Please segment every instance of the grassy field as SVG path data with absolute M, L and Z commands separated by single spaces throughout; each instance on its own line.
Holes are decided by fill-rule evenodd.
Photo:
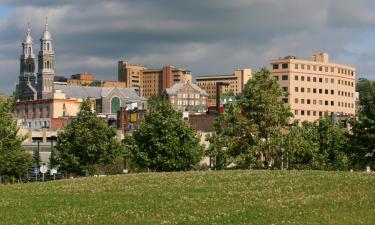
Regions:
M 52 182 L 9 185 L 0 186 L 0 224 L 157 224 L 299 224 L 371 224 L 375 224 L 375 175 L 362 173 L 303 171 L 230 171 L 213 172 L 157 173 L 130 174 L 125 176 L 95 177 L 84 179 L 64 180 Z

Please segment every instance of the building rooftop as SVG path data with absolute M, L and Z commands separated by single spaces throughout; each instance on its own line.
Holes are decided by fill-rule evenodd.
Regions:
M 189 82 L 187 83 L 177 83 L 172 86 L 173 87 L 168 88 L 165 90 L 168 95 L 177 95 L 177 93 L 178 91 L 186 86 L 190 86 L 201 94 L 201 95 L 208 96 L 207 92 L 199 87 L 195 84 L 189 83 Z
M 110 93 L 113 89 L 117 89 L 123 94 L 125 98 L 136 100 L 145 100 L 144 98 L 139 96 L 134 89 L 129 88 L 111 87 L 100 87 L 80 86 L 58 85 L 54 85 L 55 90 L 60 90 L 65 94 L 67 98 L 84 98 L 99 99 L 105 96 Z

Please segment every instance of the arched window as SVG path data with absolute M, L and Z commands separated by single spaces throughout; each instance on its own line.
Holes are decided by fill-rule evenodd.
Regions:
M 46 44 L 47 43 L 43 42 L 43 50 L 47 49 L 46 48 Z
M 112 114 L 117 113 L 120 109 L 120 99 L 117 97 L 113 97 L 111 101 L 111 112 Z
M 32 72 L 32 65 L 30 64 L 28 64 L 28 72 Z
M 49 47 L 50 47 L 49 43 L 47 43 L 47 49 L 49 52 Z
M 47 63 L 47 64 L 46 68 L 49 69 L 50 68 L 50 64 L 48 60 Z
M 31 47 L 29 47 L 28 54 L 31 54 Z

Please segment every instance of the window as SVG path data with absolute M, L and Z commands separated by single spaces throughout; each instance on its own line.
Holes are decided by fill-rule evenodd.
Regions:
M 323 71 L 323 67 L 321 66 L 319 66 L 319 71 Z
M 305 65 L 303 63 L 301 66 L 301 69 L 304 69 L 305 67 Z
M 329 79 L 327 78 L 325 78 L 325 83 L 328 83 Z
M 304 78 L 306 77 L 302 76 L 301 77 L 301 81 L 302 81 L 306 80 Z
M 311 69 L 310 65 L 307 65 L 307 70 L 310 70 Z
M 305 104 L 305 100 L 303 99 L 301 99 L 301 104 Z
M 331 95 L 334 95 L 334 90 L 331 90 Z
M 284 92 L 287 92 L 288 91 L 288 87 L 284 87 L 282 88 Z
M 316 106 L 316 102 L 317 103 L 315 99 L 313 101 L 314 106 L 315 104 Z
M 295 115 L 298 115 L 298 110 L 295 110 Z
M 310 111 L 307 111 L 307 116 L 310 116 Z
M 322 89 L 319 89 L 319 94 L 322 94 L 323 93 Z
M 331 106 L 334 106 L 334 101 L 331 101 Z
M 321 117 L 322 116 L 322 112 L 319 112 L 319 116 Z
M 111 101 L 111 113 L 113 114 L 117 113 L 120 109 L 120 99 L 117 97 L 113 97 Z
M 311 103 L 310 99 L 307 99 L 307 104 L 311 104 Z
M 282 80 L 288 80 L 288 75 L 282 75 Z
M 325 94 L 328 94 L 329 93 L 328 89 L 325 89 Z
M 305 113 L 305 111 L 303 110 L 301 110 L 301 115 L 304 115 Z
M 274 76 L 275 81 L 276 80 L 279 80 L 279 77 L 278 76 Z
M 314 64 L 313 69 L 315 72 L 317 68 Z
M 282 64 L 282 69 L 288 69 L 288 64 Z
M 298 98 L 295 98 L 295 103 L 298 103 Z
M 301 87 L 301 92 L 304 92 L 305 91 L 304 87 Z
M 317 81 L 316 77 L 313 77 L 313 82 L 317 82 Z
M 279 69 L 279 65 L 277 64 L 273 64 L 273 69 Z
M 328 67 L 325 67 L 325 72 L 328 72 Z
M 323 79 L 321 78 L 319 78 L 319 82 L 322 83 L 323 81 Z
M 325 105 L 328 105 L 328 101 L 325 101 Z
M 295 87 L 295 92 L 298 92 L 298 87 Z
M 331 79 L 331 83 L 333 84 L 334 83 L 334 79 L 332 77 Z
M 323 101 L 321 100 L 319 100 L 319 105 L 322 105 L 323 103 Z
M 284 103 L 288 103 L 288 98 L 282 98 L 282 100 Z
M 298 80 L 298 75 L 296 75 L 295 78 L 295 80 Z
M 331 73 L 335 72 L 334 71 L 334 67 L 331 67 Z
M 310 93 L 311 92 L 311 88 L 307 88 L 307 93 Z
M 316 111 L 313 111 L 313 116 L 316 116 Z
M 311 80 L 311 79 L 308 75 L 307 80 L 309 83 Z
M 295 69 L 299 69 L 299 65 L 297 64 L 295 64 Z

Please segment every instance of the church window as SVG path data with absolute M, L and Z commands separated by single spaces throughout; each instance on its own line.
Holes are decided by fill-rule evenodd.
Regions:
M 32 72 L 32 65 L 30 64 L 28 64 L 28 72 Z
M 31 47 L 27 48 L 29 49 L 28 52 L 28 54 L 31 54 Z
M 117 97 L 113 97 L 111 101 L 111 112 L 112 114 L 117 113 L 120 109 L 120 99 Z
M 47 49 L 49 52 L 50 47 L 49 43 L 47 43 Z

